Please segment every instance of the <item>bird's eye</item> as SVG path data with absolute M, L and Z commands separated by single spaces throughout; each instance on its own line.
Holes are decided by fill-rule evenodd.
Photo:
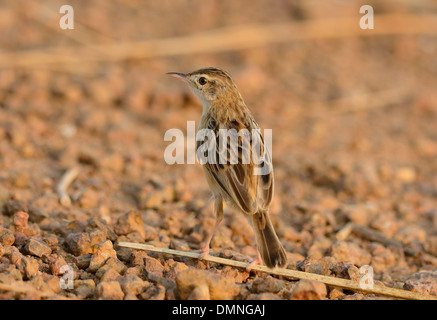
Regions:
M 207 83 L 207 79 L 204 77 L 200 77 L 198 81 L 200 85 L 205 85 Z

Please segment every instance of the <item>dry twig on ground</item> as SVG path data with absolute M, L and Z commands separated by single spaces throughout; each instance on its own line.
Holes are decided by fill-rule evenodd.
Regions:
M 70 197 L 67 192 L 67 189 L 71 183 L 75 180 L 79 173 L 79 168 L 77 167 L 73 167 L 66 171 L 62 177 L 58 185 L 57 186 L 57 192 L 59 196 L 60 202 L 62 205 L 67 206 L 71 204 L 71 200 Z
M 356 291 L 379 295 L 387 296 L 401 299 L 416 300 L 437 300 L 436 296 L 425 295 L 414 292 L 398 289 L 375 285 L 371 288 L 361 288 L 360 283 L 350 280 L 310 273 L 288 269 L 271 269 L 260 265 L 253 266 L 252 270 L 293 279 L 302 279 L 318 281 L 330 286 Z M 160 248 L 149 245 L 135 243 L 121 242 L 117 245 L 124 247 L 135 249 L 144 250 L 181 256 L 189 257 L 195 259 L 199 259 L 199 254 L 194 252 L 187 252 L 164 248 Z M 228 265 L 240 268 L 246 268 L 249 264 L 249 263 L 212 256 L 211 255 L 204 258 L 204 260 L 209 262 Z

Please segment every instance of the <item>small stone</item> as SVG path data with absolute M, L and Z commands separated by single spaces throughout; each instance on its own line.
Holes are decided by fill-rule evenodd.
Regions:
M 76 258 L 76 264 L 79 269 L 87 269 L 89 266 L 91 259 L 92 255 L 90 254 L 87 254 L 80 256 Z
M 424 294 L 437 296 L 437 271 L 423 271 L 421 272 L 417 272 L 411 275 L 405 282 L 404 288 L 407 290 Z
M 130 211 L 119 218 L 114 228 L 115 233 L 119 235 L 125 235 L 132 232 L 138 232 L 144 242 L 144 240 L 146 235 L 145 232 L 141 215 L 137 212 L 133 211 Z
M 317 264 L 318 259 L 316 259 L 311 256 L 304 259 L 304 260 L 300 262 L 296 265 L 297 269 L 303 271 L 311 273 L 322 274 L 322 267 L 318 262 Z
M 285 285 L 285 281 L 274 278 L 270 276 L 265 277 L 267 278 L 258 278 L 253 281 L 251 285 L 251 291 L 254 293 L 258 293 L 267 292 L 276 293 L 280 291 Z
M 123 299 L 125 295 L 122 290 L 120 285 L 119 282 L 115 281 L 109 281 L 105 282 L 101 282 L 97 285 L 96 290 L 96 294 L 98 299 L 105 300 L 121 300 Z
M 74 255 L 79 256 L 89 253 L 92 253 L 91 243 L 90 238 L 88 233 L 72 233 L 67 236 L 66 241 L 70 249 L 73 253 Z
M 344 261 L 349 262 L 360 267 L 364 265 L 368 265 L 371 260 L 371 255 L 365 250 L 360 248 L 359 246 L 352 242 L 340 241 L 336 241 L 338 242 L 333 243 L 328 251 L 332 257 L 339 261 Z
M 229 249 L 224 249 L 219 252 L 219 256 L 223 258 L 228 259 L 240 261 L 248 261 L 248 255 L 254 257 L 252 256 L 256 256 L 256 248 L 253 246 L 246 246 L 248 247 L 244 248 L 241 252 Z M 248 248 L 252 249 L 250 251 L 248 250 L 243 250 L 246 249 L 250 249 Z
M 16 251 L 9 253 L 9 259 L 10 263 L 11 263 L 17 266 L 18 268 L 20 265 L 21 261 L 24 257 L 20 252 Z
M 117 238 L 117 236 L 112 229 L 108 224 L 106 221 L 99 217 L 91 217 L 87 222 L 87 228 L 95 229 L 99 229 L 100 230 L 105 234 L 106 238 L 114 242 Z
M 246 283 L 246 282 L 250 275 L 250 273 L 243 269 L 239 270 L 230 266 L 227 266 L 222 269 L 221 269 L 219 273 L 225 277 L 229 277 L 234 279 L 235 283 Z
M 315 258 L 321 259 L 325 254 L 326 250 L 329 248 L 332 243 L 333 242 L 329 239 L 325 237 L 319 237 L 314 239 L 313 243 L 309 249 L 307 254 L 314 257 Z
M 166 288 L 165 297 L 166 300 L 177 300 L 176 296 L 177 292 L 177 288 L 175 283 L 174 285 L 175 286 L 171 289 Z
M 385 271 L 394 266 L 399 265 L 405 264 L 404 258 L 397 257 L 394 250 L 387 248 L 380 244 L 376 243 L 372 243 L 369 245 L 372 256 L 371 265 L 375 273 L 380 273 Z
M 124 271 L 124 275 L 132 274 L 138 276 L 143 276 L 143 274 L 144 268 L 141 266 L 137 266 L 133 267 L 127 268 L 125 272 Z
M 331 271 L 330 272 L 330 267 L 335 263 L 335 259 L 333 257 L 327 256 L 320 259 L 316 259 L 311 256 L 302 261 L 297 264 L 297 268 L 302 271 L 318 274 L 325 275 L 330 275 Z
M 106 240 L 98 245 L 96 252 L 93 255 L 90 261 L 90 264 L 88 268 L 88 271 L 93 272 L 97 271 L 100 267 L 104 265 L 107 259 L 111 257 L 116 258 L 116 253 L 110 240 Z
M 179 273 L 189 269 L 189 268 L 186 264 L 172 260 L 171 258 L 167 263 L 166 265 L 170 268 L 169 269 L 165 274 L 166 278 L 173 279 L 174 281 Z
M 42 274 L 45 282 L 51 290 L 55 293 L 59 293 L 62 289 L 61 290 L 60 284 L 59 277 L 51 275 L 49 275 L 45 273 Z
M 134 250 L 130 248 L 127 248 L 118 246 L 118 243 L 115 243 L 115 246 L 114 246 L 116 250 L 118 259 L 124 262 L 129 263 L 130 259 L 131 259 L 131 255 Z M 125 240 L 120 240 L 120 238 L 124 238 L 124 236 L 123 236 L 118 239 L 120 241 L 118 242 L 123 241 Z
M 318 300 L 325 299 L 327 295 L 327 290 L 326 285 L 320 282 L 312 280 L 300 280 L 295 286 L 292 291 L 291 296 L 291 300 Z
M 347 269 L 347 275 L 348 279 L 356 281 L 359 281 L 363 276 L 364 275 L 360 273 L 360 269 L 359 269 L 353 265 Z
M 145 282 L 139 277 L 137 275 L 131 274 L 127 274 L 129 275 L 125 275 L 119 280 L 120 284 L 123 291 L 126 295 L 131 294 L 136 295 L 140 294 L 143 290 L 145 286 Z
M 93 297 L 96 288 L 96 284 L 93 279 L 87 279 L 81 280 L 77 279 L 79 280 L 74 280 L 74 291 L 80 298 L 84 299 Z
M 86 254 L 93 253 L 96 249 L 97 245 L 106 239 L 104 232 L 100 230 L 94 230 L 90 232 L 76 233 L 72 233 L 67 236 L 66 241 L 69 247 L 73 254 L 77 256 L 81 256 Z
M 13 224 L 15 228 L 15 232 L 21 232 L 27 235 L 29 235 L 27 233 L 29 228 L 28 223 L 29 214 L 25 212 L 21 211 L 17 212 L 13 215 Z
M 206 283 L 203 285 L 195 287 L 188 298 L 188 300 L 210 300 L 210 296 L 209 289 Z
M 130 233 L 125 236 L 127 240 L 127 242 L 140 243 L 144 242 L 144 237 L 138 232 L 135 231 Z
M 28 209 L 29 219 L 31 222 L 38 223 L 42 221 L 43 219 L 48 218 L 48 214 L 46 212 L 39 208 L 33 205 L 28 205 Z
M 298 253 L 287 252 L 287 256 L 288 264 L 287 268 L 290 269 L 296 269 L 299 267 L 297 267 L 301 261 L 305 260 L 305 257 L 302 255 Z
M 164 300 L 165 298 L 165 293 L 166 291 L 164 286 L 159 284 L 157 285 L 152 285 L 148 286 L 144 292 L 140 294 L 141 298 L 145 300 Z
M 65 265 L 68 265 L 64 258 L 63 257 L 59 255 L 54 254 L 49 256 L 49 264 L 50 270 L 52 274 L 53 275 L 57 276 L 65 273 Z
M 130 255 L 130 257 L 129 262 L 131 266 L 143 266 L 145 261 L 144 259 L 147 257 L 148 257 L 147 252 L 140 250 L 133 250 Z
M 186 299 L 191 296 L 192 291 L 197 287 L 208 286 L 211 300 L 230 300 L 236 297 L 240 291 L 238 285 L 234 283 L 234 279 L 223 277 L 209 271 L 194 269 L 189 269 L 178 274 L 176 278 L 177 292 L 181 299 Z
M 145 235 L 145 241 L 150 241 L 154 240 L 158 238 L 158 233 L 157 229 L 153 227 L 148 225 L 144 225 Z
M 163 276 L 164 268 L 160 261 L 154 258 L 147 256 L 144 259 L 144 264 L 146 273 L 148 278 L 151 280 L 162 277 Z
M 54 235 L 48 235 L 42 239 L 44 240 L 44 241 L 48 246 L 52 248 L 55 247 L 55 248 L 59 246 L 59 242 L 58 238 Z
M 61 227 L 63 229 L 63 233 L 69 235 L 67 234 L 76 233 L 84 232 L 86 227 L 86 223 L 84 221 L 75 219 L 70 221 L 67 224 Z
M 0 276 L 2 275 L 7 279 L 6 281 L 2 280 L 2 282 L 13 281 L 22 281 L 23 279 L 22 271 L 21 273 L 19 269 L 19 268 L 12 264 L 8 264 L 10 265 L 5 265 L 4 267 L 0 269 L 1 271 Z
M 30 282 L 34 288 L 40 292 L 43 292 L 50 295 L 54 294 L 53 290 L 49 287 L 45 280 L 46 280 L 43 273 L 39 275 L 33 276 Z
M 36 256 L 41 257 L 44 255 L 50 255 L 52 251 L 46 244 L 41 241 L 40 241 L 33 239 L 29 239 L 26 244 L 24 248 L 25 252 L 29 253 L 28 254 Z
M 101 283 L 102 282 L 106 281 L 117 281 L 120 276 L 120 274 L 115 270 L 111 268 L 109 268 L 104 272 L 100 278 Z
M 359 280 L 361 277 L 359 269 L 355 266 L 350 263 L 342 261 L 341 262 L 337 262 L 333 264 L 330 268 L 330 269 L 335 276 L 341 278 L 353 280 Z
M 97 270 L 95 274 L 98 278 L 100 278 L 110 269 L 114 270 L 115 271 L 119 274 L 123 274 L 126 270 L 127 269 L 125 265 L 120 261 L 116 258 L 112 257 L 109 257 L 106 261 L 104 265 Z
M 86 285 L 79 285 L 74 291 L 78 297 L 84 299 L 92 297 L 94 294 L 95 289 L 90 287 Z
M 14 233 L 10 230 L 0 226 L 0 244 L 10 246 L 14 244 L 15 240 Z
M 171 249 L 182 251 L 190 251 L 190 248 L 188 244 L 184 241 L 177 239 L 171 239 L 169 247 Z
M 331 274 L 331 270 L 330 269 L 336 262 L 334 258 L 329 256 L 326 256 L 324 257 L 318 261 L 322 267 L 322 275 L 329 275 Z
M 341 289 L 334 288 L 330 290 L 329 295 L 329 299 L 340 299 L 345 296 L 345 295 L 342 290 L 343 289 Z
M 95 283 L 96 282 L 92 279 L 78 279 L 74 281 L 74 288 L 76 289 L 82 286 L 87 287 L 92 290 L 94 291 L 96 286 Z
M 4 256 L 9 257 L 10 257 L 11 254 L 15 252 L 19 253 L 18 247 L 17 249 L 15 246 L 9 245 L 3 245 L 4 252 Z
M 30 279 L 34 276 L 38 274 L 39 268 L 38 264 L 36 260 L 32 258 L 23 258 L 22 260 L 21 258 L 20 269 L 21 269 L 23 274 L 26 279 Z
M 29 240 L 29 239 L 24 233 L 20 232 L 15 232 L 14 235 L 15 240 L 13 245 L 21 250 L 22 247 L 26 245 Z
M 144 222 L 146 226 L 154 226 L 158 227 L 162 226 L 162 215 L 159 214 L 156 210 L 148 209 L 149 210 L 144 210 L 142 213 L 143 222 Z
M 125 294 L 124 300 L 139 300 L 137 296 L 132 294 L 133 293 L 127 292 L 129 293 Z

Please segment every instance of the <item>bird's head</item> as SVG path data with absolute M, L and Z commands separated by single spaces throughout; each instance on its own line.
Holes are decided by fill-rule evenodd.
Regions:
M 218 68 L 204 68 L 188 73 L 182 73 L 170 72 L 169 75 L 182 80 L 187 83 L 190 88 L 202 102 L 204 106 L 219 103 L 223 105 L 228 105 L 230 100 L 235 99 L 239 100 L 242 99 L 236 86 L 228 72 Z

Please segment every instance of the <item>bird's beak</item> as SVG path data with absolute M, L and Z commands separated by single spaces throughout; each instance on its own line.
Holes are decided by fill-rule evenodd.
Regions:
M 186 81 L 188 80 L 187 75 L 188 74 L 174 72 L 173 72 L 166 73 L 172 77 Z

